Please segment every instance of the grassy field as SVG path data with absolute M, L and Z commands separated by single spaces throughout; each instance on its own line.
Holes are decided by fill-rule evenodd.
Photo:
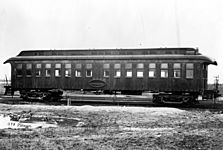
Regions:
M 189 149 L 210 149 L 221 150 L 223 146 L 223 110 L 219 109 L 214 111 L 205 109 L 187 109 L 160 107 L 141 107 L 107 106 L 91 106 L 87 105 L 83 106 L 61 106 L 33 105 L 12 105 L 0 103 L 0 114 L 19 116 L 24 116 L 28 114 L 30 118 L 40 118 L 45 121 L 56 123 L 57 127 L 43 128 L 36 128 L 32 129 L 28 128 L 20 129 L 9 129 L 11 128 L 0 129 L 0 150 L 28 150 L 32 149 L 37 150 L 74 150 L 106 150 L 127 149 L 131 150 L 152 149 L 158 150 L 163 149 Z M 4 90 L 2 84 L 0 84 L 0 94 L 4 94 Z M 4 98 L 0 101 L 3 102 Z
M 16 129 L 0 129 L 0 150 L 8 149 L 9 150 L 14 149 L 18 150 L 31 149 L 35 149 L 39 150 L 48 149 L 56 150 L 65 149 L 91 150 L 130 149 L 192 149 L 222 149 L 223 145 L 223 115 L 221 111 L 215 112 L 211 112 L 207 110 L 184 110 L 175 108 L 159 107 L 134 107 L 112 106 L 52 106 L 30 105 L 14 105 L 0 104 L 0 114 L 24 114 L 28 112 L 34 117 L 40 116 L 49 120 L 57 118 L 58 127 L 54 128 Z M 68 121 L 73 119 L 77 121 Z

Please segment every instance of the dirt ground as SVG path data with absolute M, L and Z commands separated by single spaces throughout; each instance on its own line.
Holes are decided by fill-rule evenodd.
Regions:
M 191 149 L 212 149 L 221 150 L 223 146 L 223 111 L 212 111 L 201 109 L 185 110 L 177 108 L 159 107 L 135 107 L 131 106 L 127 107 L 121 106 L 91 106 L 87 105 L 83 106 L 52 106 L 30 105 L 16 105 L 0 104 L 0 114 L 19 116 L 28 116 L 31 118 L 40 118 L 57 124 L 57 127 L 41 128 L 36 128 L 32 129 L 28 128 L 18 129 L 0 129 L 0 149 L 3 150 L 7 149 L 9 150 L 14 149 L 18 150 L 31 149 L 41 150 L 46 149 L 58 150 L 65 149 L 96 150 L 137 149 Z

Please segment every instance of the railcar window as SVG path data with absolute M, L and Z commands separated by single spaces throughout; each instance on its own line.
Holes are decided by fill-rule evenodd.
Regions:
M 40 77 L 41 75 L 41 69 L 42 65 L 40 64 L 36 64 L 36 77 Z
M 128 64 L 125 64 L 126 73 L 126 77 L 131 78 L 132 76 L 132 64 L 130 63 L 126 63 Z
M 186 64 L 186 78 L 191 79 L 195 78 L 194 77 L 194 64 L 193 63 L 190 63 Z
M 22 69 L 22 64 L 16 64 L 16 69 Z
M 137 76 L 138 78 L 142 78 L 143 76 L 143 70 L 137 70 Z
M 132 69 L 132 64 L 131 63 L 127 63 L 126 65 L 125 63 L 125 68 L 128 69 Z
M 75 67 L 76 71 L 75 69 L 75 76 L 77 77 L 81 77 L 81 71 L 82 65 L 80 64 L 76 64 Z
M 121 68 L 121 64 L 114 64 L 114 69 L 120 69 Z
M 150 63 L 149 66 L 149 73 L 148 74 L 150 78 L 154 78 L 155 76 L 156 68 L 156 64 L 154 63 Z
M 46 67 L 45 73 L 46 77 L 50 77 L 51 75 L 51 64 L 45 64 L 45 69 Z
M 137 63 L 137 69 L 143 69 L 144 68 L 144 64 L 143 63 L 139 63 L 138 65 Z
M 32 69 L 32 64 L 26 64 L 26 69 Z
M 50 69 L 46 69 L 46 77 L 50 77 L 51 75 L 51 70 Z
M 137 63 L 137 76 L 138 78 L 142 78 L 143 77 L 144 69 L 144 64 L 143 63 L 139 63 L 138 65 Z
M 55 64 L 55 68 L 61 68 L 61 64 Z
M 61 77 L 61 64 L 55 64 L 55 77 Z
M 36 67 L 37 69 L 41 69 L 42 65 L 43 64 L 36 64 Z
M 168 78 L 168 64 L 166 63 L 162 63 L 161 66 L 161 78 Z
M 92 64 L 86 64 L 86 69 L 92 69 Z
M 115 74 L 114 72 L 115 78 L 119 78 L 121 75 L 121 64 L 114 64 L 114 70 Z
M 61 75 L 61 70 L 57 69 L 55 71 L 55 77 L 60 77 Z
M 41 70 L 36 70 L 36 77 L 41 77 Z
M 110 64 L 103 64 L 103 68 L 105 69 L 109 69 L 110 68 Z
M 86 70 L 86 77 L 92 77 L 92 70 L 88 70 L 90 69 Z
M 32 64 L 26 64 L 26 75 L 27 77 L 31 77 L 32 75 Z
M 71 64 L 65 64 L 65 68 L 71 68 Z
M 104 70 L 104 77 L 109 77 L 110 73 L 109 70 Z
M 115 70 L 115 77 L 117 78 L 121 77 L 121 71 L 119 70 Z
M 109 77 L 110 75 L 110 70 L 109 72 L 110 66 L 110 64 L 103 64 L 104 72 L 104 77 Z
M 181 76 L 181 64 L 179 63 L 175 63 L 173 64 L 174 72 L 174 78 L 180 78 Z
M 76 64 L 75 67 L 77 69 L 81 69 L 82 67 L 82 65 L 80 64 Z
M 22 77 L 22 64 L 16 64 L 16 76 L 18 77 Z
M 45 68 L 51 68 L 51 64 L 45 64 Z
M 126 77 L 132 77 L 132 70 L 126 70 Z
M 81 77 L 81 70 L 76 70 L 75 73 L 76 78 L 77 77 Z
M 86 64 L 86 77 L 92 77 L 92 64 Z
M 168 69 L 168 64 L 167 63 L 163 63 L 162 65 L 161 63 L 161 68 L 164 69 Z
M 65 77 L 71 77 L 71 64 L 65 64 Z

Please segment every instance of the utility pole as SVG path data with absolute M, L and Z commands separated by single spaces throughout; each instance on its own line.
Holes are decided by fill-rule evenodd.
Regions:
M 219 91 L 218 92 L 219 80 L 219 76 L 215 76 L 215 80 L 214 85 L 215 85 L 214 89 L 215 93 L 215 98 L 216 98 Z
M 213 98 L 214 104 L 214 109 L 216 106 L 216 97 L 217 99 L 218 95 L 219 90 L 218 92 L 219 80 L 219 76 L 215 76 L 214 87 L 214 94 Z

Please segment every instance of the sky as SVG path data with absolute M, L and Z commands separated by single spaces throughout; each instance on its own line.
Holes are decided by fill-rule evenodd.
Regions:
M 0 75 L 0 79 L 4 79 L 6 75 L 10 78 L 10 64 L 3 64 L 8 58 L 16 56 L 22 50 L 49 49 L 75 49 L 114 48 L 148 48 L 171 47 L 188 47 L 199 48 L 199 52 L 214 59 L 218 62 L 218 66 L 209 66 L 208 82 L 213 83 L 216 76 L 219 76 L 220 83 L 223 83 L 223 63 L 222 59 L 223 55 L 222 47 L 223 41 L 223 0 L 0 0 Z

